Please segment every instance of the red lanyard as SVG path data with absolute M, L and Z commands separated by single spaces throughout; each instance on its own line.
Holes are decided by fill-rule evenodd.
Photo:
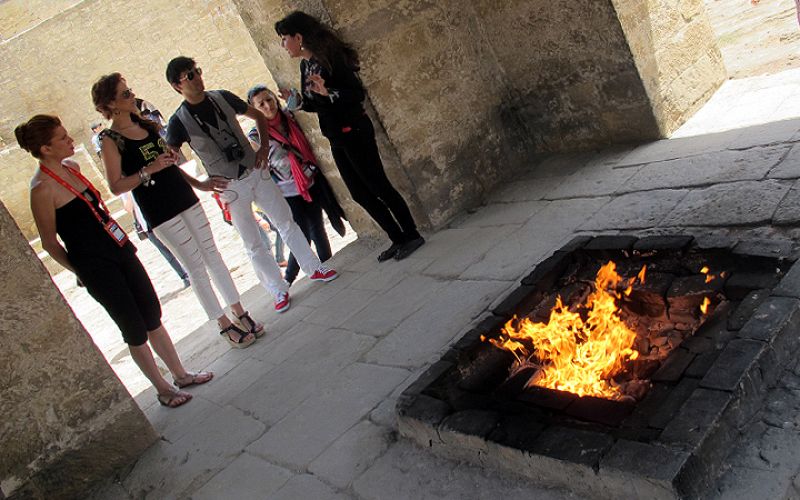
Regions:
M 86 186 L 98 201 L 107 217 L 104 219 L 93 204 L 80 192 L 44 165 L 40 164 L 40 168 L 42 172 L 48 175 L 88 205 L 97 219 L 101 224 L 105 225 L 107 221 L 111 219 L 109 211 L 96 188 L 78 171 L 70 167 L 63 165 L 66 169 Z

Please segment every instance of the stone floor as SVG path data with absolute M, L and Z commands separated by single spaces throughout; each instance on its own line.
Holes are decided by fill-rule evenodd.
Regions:
M 204 321 L 197 303 L 146 244 L 141 253 L 152 274 L 162 276 L 157 288 L 165 300 L 165 319 L 188 366 L 213 370 L 217 374 L 210 384 L 193 389 L 194 401 L 174 411 L 160 407 L 131 364 L 117 333 L 92 309 L 89 299 L 64 276 L 57 277 L 75 310 L 163 438 L 122 474 L 95 491 L 95 499 L 152 498 L 398 499 L 579 498 L 567 491 L 546 489 L 520 478 L 441 459 L 398 439 L 394 407 L 398 394 L 512 289 L 527 270 L 577 234 L 630 232 L 635 234 L 690 233 L 701 239 L 719 234 L 796 242 L 800 233 L 800 69 L 775 75 L 727 82 L 706 107 L 669 140 L 590 153 L 554 156 L 529 167 L 515 182 L 497 190 L 484 206 L 461 216 L 446 228 L 426 236 L 429 242 L 406 261 L 377 264 L 377 250 L 360 241 L 335 240 L 340 249 L 332 261 L 342 277 L 326 285 L 301 280 L 292 287 L 293 307 L 283 315 L 272 313 L 265 293 L 256 283 L 231 230 L 215 221 L 218 238 L 250 310 L 267 324 L 267 335 L 247 350 L 230 350 L 217 338 L 213 324 Z M 800 364 L 784 373 L 778 386 L 766 394 L 762 411 L 744 427 L 727 460 L 726 471 L 710 494 L 712 498 L 800 498 Z

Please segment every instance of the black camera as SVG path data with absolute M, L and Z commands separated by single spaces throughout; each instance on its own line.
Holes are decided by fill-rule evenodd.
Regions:
M 223 152 L 228 162 L 241 161 L 245 156 L 245 152 L 243 148 L 237 143 L 232 144 L 223 149 Z

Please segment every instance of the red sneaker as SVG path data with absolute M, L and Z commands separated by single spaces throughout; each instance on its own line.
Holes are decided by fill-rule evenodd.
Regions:
M 275 300 L 275 308 L 276 312 L 281 313 L 289 309 L 290 305 L 290 298 L 288 292 L 281 292 Z
M 311 280 L 316 281 L 320 281 L 327 282 L 331 281 L 335 279 L 339 276 L 337 272 L 333 269 L 329 269 L 321 265 L 310 277 Z

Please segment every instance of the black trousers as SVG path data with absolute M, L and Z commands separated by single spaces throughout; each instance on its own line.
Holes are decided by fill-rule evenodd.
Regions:
M 374 128 L 370 119 L 365 115 L 352 126 L 351 131 L 337 135 L 331 142 L 332 153 L 342 178 L 349 190 L 354 201 L 364 208 L 395 244 L 401 244 L 420 237 L 408 206 L 402 196 L 391 183 L 385 173 L 376 142 Z
M 72 262 L 81 281 L 90 295 L 105 308 L 109 315 L 119 328 L 126 343 L 135 346 L 141 345 L 147 342 L 149 332 L 161 326 L 161 309 L 159 299 L 143 266 L 135 254 L 130 251 L 122 253 L 113 260 L 97 259 L 77 259 Z
M 316 183 L 309 190 L 313 202 L 307 202 L 299 195 L 286 198 L 294 220 L 300 228 L 309 243 L 313 241 L 317 255 L 322 263 L 328 260 L 332 255 L 331 247 L 325 230 L 321 206 L 319 200 L 321 195 L 317 186 L 320 184 Z M 291 283 L 295 280 L 299 271 L 299 265 L 294 255 L 290 254 L 284 278 Z

